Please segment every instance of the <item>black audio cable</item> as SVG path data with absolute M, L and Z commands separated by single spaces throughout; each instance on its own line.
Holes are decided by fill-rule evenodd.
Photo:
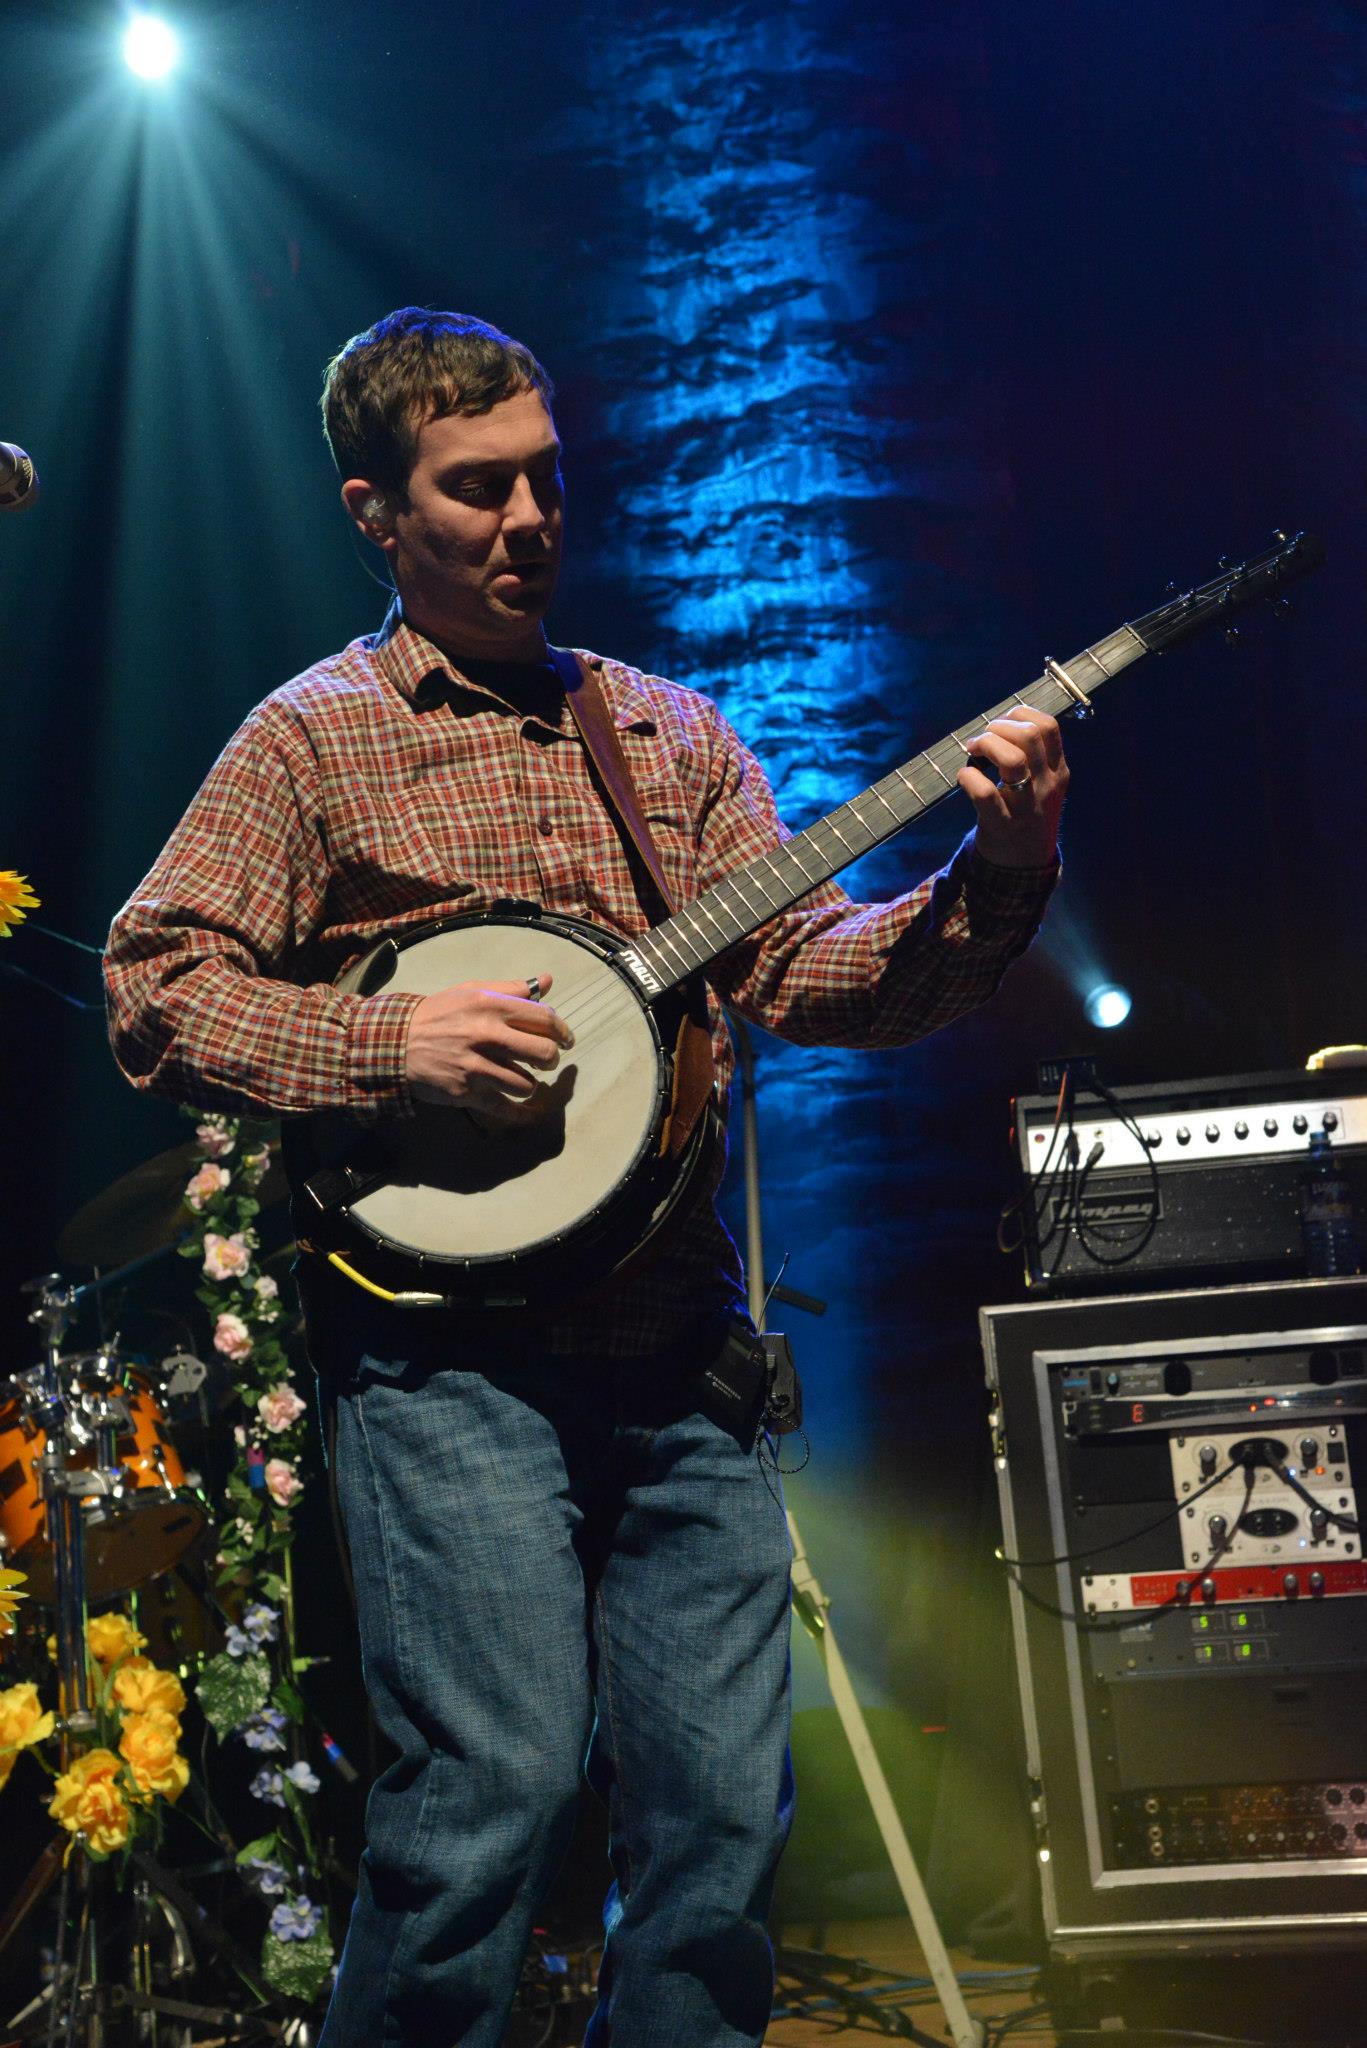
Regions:
M 1081 1208 L 1081 1197 L 1087 1174 L 1100 1156 L 1095 1148 L 1082 1177 L 1074 1212 L 1073 1225 L 1081 1251 L 1095 1263 L 1105 1266 L 1118 1266 L 1136 1259 L 1152 1238 L 1160 1217 L 1160 1190 L 1157 1163 L 1136 1119 L 1124 1110 L 1114 1094 L 1099 1077 L 1093 1076 L 1093 1088 L 1114 1117 L 1139 1145 L 1149 1171 L 1150 1187 L 1148 1214 L 1139 1226 L 1086 1225 Z M 1106 1242 L 1108 1227 L 1111 1233 L 1110 1241 L 1122 1243 L 1124 1248 L 1113 1255 L 1105 1255 L 1088 1242 L 1089 1231 L 1094 1239 Z M 1116 1237 L 1117 1228 L 1131 1232 L 1130 1237 Z
M 995 1558 L 1009 1569 L 1036 1569 L 1080 1562 L 1112 1551 L 1136 1541 L 1168 1523 L 1231 1475 L 1246 1469 L 1242 1460 L 1231 1460 L 1192 1494 L 1177 1501 L 1159 1517 L 1119 1538 L 1086 1550 L 1071 1551 L 1053 1556 L 1037 1558 L 1021 1558 L 1007 1557 L 999 1546 L 994 1552 Z
M 997 1554 L 1024 1600 L 1040 1611 L 1087 1634 L 1117 1632 L 1138 1627 L 1160 1613 L 1190 1605 L 1192 1588 L 1217 1566 L 1239 1532 L 1251 1502 L 1255 1475 L 1252 1464 L 1232 1464 L 1215 1476 L 1219 1480 L 1235 1469 L 1243 1470 L 1246 1491 L 1238 1513 L 1203 1564 L 1193 1572 L 1190 1580 L 1181 1579 L 1168 1599 L 1146 1608 L 1091 1619 L 1055 1605 L 1029 1589 L 1014 1561 Z M 1173 1514 L 1190 1505 L 1215 1483 L 1214 1479 L 1189 1498 L 1175 1504 Z M 1057 1564 L 1100 1553 L 1093 1551 L 1047 1561 Z M 1149 1528 L 1157 1527 L 1173 1518 L 1167 1514 Z M 1020 1561 L 1023 1568 L 1046 1561 Z M 1134 1540 L 1148 1531 L 1140 1530 L 1124 1541 Z M 1112 1543 L 1102 1547 L 1110 1551 L 1118 1546 Z
M 1330 1509 L 1296 1478 L 1288 1468 L 1272 1455 L 1250 1461 L 1252 1466 L 1264 1462 L 1288 1488 L 1313 1510 L 1324 1514 L 1327 1521 L 1344 1530 L 1354 1533 L 1361 1533 L 1360 1521 L 1355 1517 Z

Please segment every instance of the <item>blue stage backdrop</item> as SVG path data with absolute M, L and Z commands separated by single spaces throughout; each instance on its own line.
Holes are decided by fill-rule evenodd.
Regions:
M 45 473 L 45 501 L 0 533 L 0 606 L 8 687 L 0 864 L 31 873 L 48 923 L 97 942 L 232 726 L 284 676 L 378 621 L 384 603 L 347 541 L 314 411 L 322 364 L 345 337 L 401 302 L 460 305 L 526 336 L 557 376 L 571 496 L 571 561 L 553 630 L 713 693 L 764 758 L 797 826 L 1039 671 L 1287 522 L 1321 528 L 1332 564 L 1288 619 L 1139 670 L 1075 737 L 1064 890 L 1041 943 L 988 1012 L 920 1049 L 866 1056 L 759 1047 L 766 1234 L 794 1286 L 830 1301 L 824 1320 L 789 1318 L 809 1392 L 815 1460 L 793 1493 L 867 1695 L 925 1724 L 943 1721 L 951 1671 L 996 1624 L 961 1596 L 991 1536 L 975 1309 L 1020 1285 L 993 1238 L 1007 1183 L 1008 1099 L 1044 1054 L 1095 1048 L 1117 1081 L 1298 1064 L 1315 1044 L 1365 1037 L 1361 815 L 1367 168 L 1367 56 L 1360 8 L 1266 0 L 855 6 L 844 0 L 595 1 L 377 10 L 352 0 L 186 5 L 184 74 L 153 95 L 123 74 L 93 10 L 11 0 L 11 168 L 0 201 L 8 270 L 0 433 L 31 445 Z M 63 1219 L 107 1181 L 180 1135 L 172 1112 L 129 1095 L 109 1065 L 98 1020 L 9 975 L 0 984 L 15 1213 L 4 1242 L 10 1355 L 24 1354 L 18 1280 L 50 1265 Z M 904 887 L 946 858 L 969 820 L 959 799 L 848 878 L 867 897 Z M 92 997 L 93 965 L 27 928 L 3 945 L 3 963 Z M 1086 1025 L 1081 1002 L 1100 978 L 1131 988 L 1132 1019 L 1109 1037 Z

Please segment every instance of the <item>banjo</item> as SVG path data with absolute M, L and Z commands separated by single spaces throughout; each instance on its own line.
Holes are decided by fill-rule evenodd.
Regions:
M 989 722 L 1021 705 L 1057 716 L 1089 713 L 1096 688 L 1149 652 L 1160 652 L 1260 599 L 1271 599 L 1324 558 L 1318 541 L 1304 533 L 1276 544 L 1120 628 L 1065 663 L 1048 658 L 1041 678 L 905 763 L 812 825 L 724 878 L 634 939 L 518 901 L 497 905 L 487 914 L 455 916 L 384 940 L 342 972 L 337 988 L 366 997 L 382 989 L 426 995 L 463 981 L 523 980 L 529 951 L 554 974 L 557 1009 L 576 1035 L 551 1080 L 539 1080 L 527 1114 L 509 1128 L 485 1126 L 463 1108 L 419 1105 L 414 1116 L 377 1125 L 329 1111 L 286 1120 L 286 1149 L 301 1247 L 321 1254 L 368 1291 L 407 1306 L 516 1310 L 586 1291 L 654 1248 L 672 1217 L 683 1212 L 713 1157 L 721 1123 L 716 1101 L 686 1103 L 689 1029 L 698 1043 L 702 981 L 709 964 L 955 790 L 958 769 Z

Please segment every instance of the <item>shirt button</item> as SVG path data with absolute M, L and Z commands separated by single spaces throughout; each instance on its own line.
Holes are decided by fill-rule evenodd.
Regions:
M 543 811 L 537 818 L 538 829 L 544 834 L 550 836 L 553 831 L 553 822 L 549 813 Z

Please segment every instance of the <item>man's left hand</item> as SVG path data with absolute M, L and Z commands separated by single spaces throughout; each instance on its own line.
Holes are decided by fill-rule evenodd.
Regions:
M 986 861 L 1008 868 L 1045 868 L 1055 859 L 1059 820 L 1070 776 L 1057 720 L 1021 705 L 1004 717 L 993 720 L 971 743 L 971 754 L 956 778 L 977 811 L 976 844 Z M 977 762 L 994 768 L 999 778 L 995 783 Z

